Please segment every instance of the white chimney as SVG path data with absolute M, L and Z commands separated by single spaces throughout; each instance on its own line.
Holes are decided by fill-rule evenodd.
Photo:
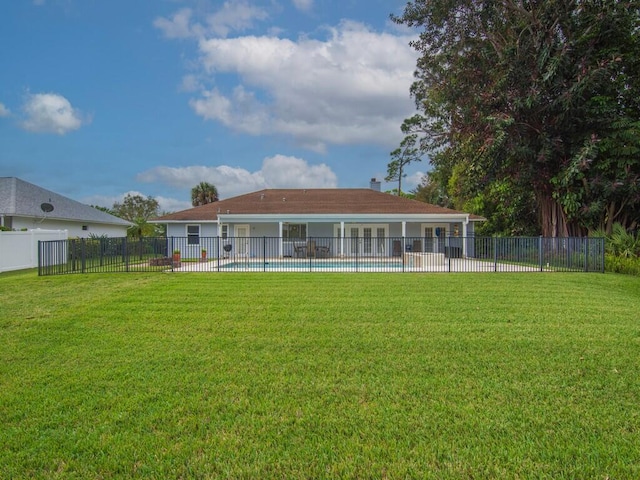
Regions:
M 375 178 L 371 178 L 370 184 L 370 188 L 373 190 L 380 192 L 381 190 L 381 182 L 379 181 Z

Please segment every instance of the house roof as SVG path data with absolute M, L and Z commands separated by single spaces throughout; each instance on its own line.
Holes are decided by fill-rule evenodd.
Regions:
M 219 215 L 337 215 L 364 215 L 368 214 L 387 215 L 408 215 L 412 214 L 441 215 L 466 215 L 466 213 L 365 188 L 358 189 L 267 189 L 238 196 L 201 206 L 173 213 L 154 219 L 154 222 L 216 221 Z M 470 220 L 483 220 L 477 216 L 470 216 Z
M 45 189 L 15 177 L 0 177 L 0 215 L 39 218 L 55 219 L 60 220 L 130 226 L 130 222 Z M 53 206 L 53 211 L 45 212 L 42 207 L 45 203 Z

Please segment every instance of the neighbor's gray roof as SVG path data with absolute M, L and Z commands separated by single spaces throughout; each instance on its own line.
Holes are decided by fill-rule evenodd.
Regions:
M 0 177 L 0 215 L 42 218 L 45 214 L 40 206 L 44 203 L 49 203 L 54 207 L 53 211 L 46 214 L 46 218 L 71 221 L 88 222 L 127 226 L 131 225 L 130 222 L 76 201 L 55 193 L 14 177 Z

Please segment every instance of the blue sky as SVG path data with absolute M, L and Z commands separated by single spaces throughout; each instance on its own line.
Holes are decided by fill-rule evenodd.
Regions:
M 190 189 L 202 180 L 215 184 L 223 198 L 265 188 L 368 187 L 370 178 L 384 179 L 390 153 L 401 141 L 400 123 L 415 111 L 409 92 L 417 54 L 407 45 L 414 34 L 390 22 L 389 13 L 400 13 L 406 0 L 226 0 L 7 0 L 0 3 L 0 176 L 14 176 L 85 203 L 110 207 L 128 193 L 155 196 L 164 212 L 190 208 Z M 425 161 L 411 167 L 402 190 L 416 186 L 427 166 Z M 383 182 L 384 190 L 395 187 Z

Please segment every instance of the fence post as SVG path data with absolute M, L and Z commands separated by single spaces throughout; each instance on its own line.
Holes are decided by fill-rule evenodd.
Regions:
M 497 272 L 498 255 L 497 250 L 497 237 L 494 236 L 492 241 L 493 245 L 494 259 L 494 272 Z
M 38 272 L 38 276 L 42 276 L 42 270 L 41 251 L 41 240 L 37 240 L 37 252 Z
M 356 237 L 355 240 L 356 244 L 355 253 L 355 260 L 356 258 L 355 265 L 355 271 L 358 272 L 359 263 L 358 260 L 358 255 L 360 247 L 360 242 L 359 237 Z
M 125 271 L 129 273 L 129 255 L 128 248 L 127 237 L 124 237 L 123 244 L 123 254 L 125 267 Z
M 589 271 L 589 249 L 590 241 L 589 237 L 583 237 L 583 241 L 585 242 L 584 248 L 585 252 L 585 264 L 584 271 L 587 272 Z
M 174 236 L 170 237 L 170 250 L 168 253 L 168 255 L 171 260 L 170 259 L 171 270 L 173 273 L 174 269 L 173 255 L 174 249 Z
M 81 261 L 81 271 L 82 273 L 86 273 L 86 241 L 85 237 L 80 239 L 80 243 L 81 249 L 80 247 Z
M 263 249 L 262 253 L 263 253 L 262 257 L 263 267 L 263 271 L 266 271 L 266 236 L 263 236 Z
M 540 270 L 542 273 L 543 269 L 543 237 L 541 236 L 539 236 L 538 246 L 539 250 L 539 264 Z

